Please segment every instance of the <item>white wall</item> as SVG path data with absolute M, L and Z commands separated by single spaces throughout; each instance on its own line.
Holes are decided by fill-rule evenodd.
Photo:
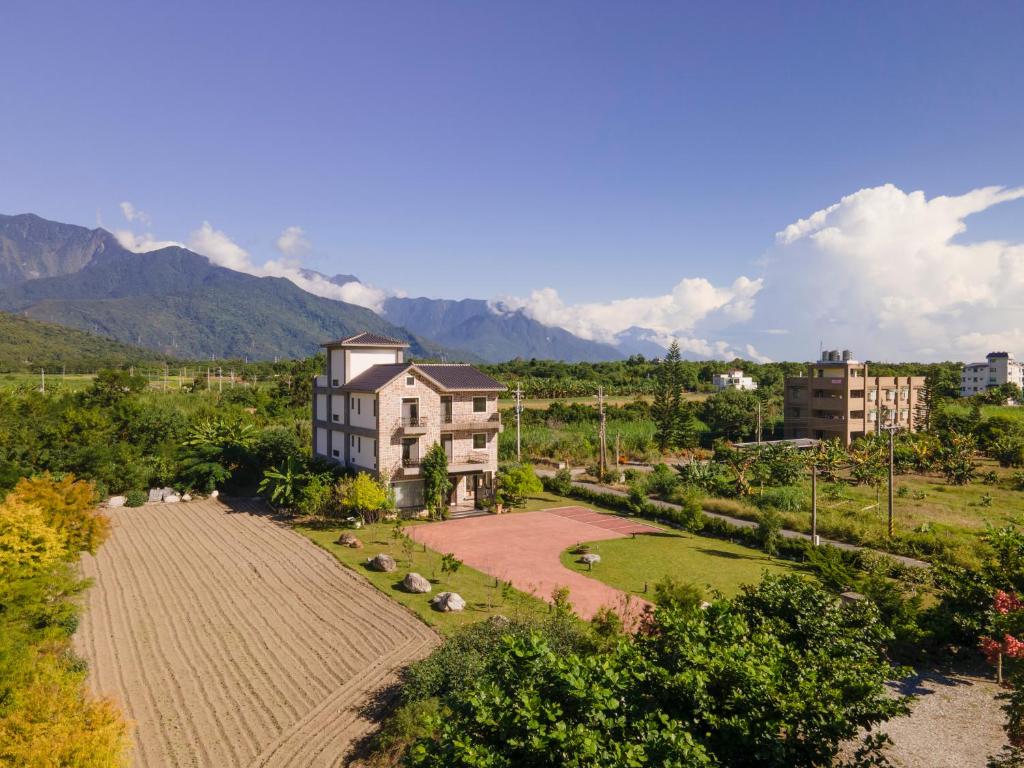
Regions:
M 345 411 L 344 409 L 345 395 L 331 395 L 331 419 L 333 423 L 343 424 L 345 421 L 344 415 Z
M 354 426 L 372 429 L 376 429 L 377 424 L 377 420 L 374 414 L 374 404 L 377 396 L 370 394 L 352 394 L 350 398 L 349 419 L 349 423 Z
M 327 396 L 324 394 L 316 394 L 316 401 L 315 418 L 318 420 L 327 420 Z
M 367 469 L 376 469 L 376 440 L 372 438 L 350 435 L 349 453 L 350 463 L 354 466 Z
M 348 435 L 341 431 L 332 429 L 330 432 L 330 455 L 335 461 L 344 462 L 345 458 L 345 444 L 348 439 Z
M 327 430 L 323 428 L 316 428 L 316 453 L 319 455 L 326 456 L 328 455 L 327 440 Z
M 344 350 L 338 349 L 332 349 L 330 352 L 330 386 L 340 386 L 346 382 L 344 366 Z M 333 383 L 337 381 L 337 385 Z
M 346 381 L 354 378 L 375 364 L 391 364 L 399 361 L 400 350 L 390 349 L 350 349 L 350 369 Z

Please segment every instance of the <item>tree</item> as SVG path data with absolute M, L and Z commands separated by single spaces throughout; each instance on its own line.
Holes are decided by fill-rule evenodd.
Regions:
M 0 580 L 10 583 L 16 578 L 30 577 L 47 570 L 66 557 L 67 552 L 59 532 L 48 524 L 42 512 L 38 507 L 9 498 L 0 505 Z
M 655 441 L 659 449 L 664 452 L 680 443 L 680 432 L 683 417 L 682 398 L 681 351 L 677 340 L 674 338 L 656 372 L 656 381 L 654 399 L 651 408 L 652 417 L 656 424 Z
M 947 437 L 940 454 L 940 467 L 948 482 L 953 485 L 966 485 L 971 481 L 976 473 L 977 465 L 975 461 L 976 441 L 974 435 L 951 432 Z
M 57 531 L 69 555 L 75 556 L 82 551 L 94 553 L 110 533 L 110 519 L 96 509 L 95 488 L 91 483 L 75 479 L 74 475 L 66 475 L 58 480 L 48 474 L 20 480 L 5 500 L 11 503 L 34 507 L 40 511 L 46 524 Z
M 352 478 L 346 478 L 338 483 L 338 495 L 343 509 L 348 512 L 360 515 L 365 523 L 377 522 L 381 513 L 388 505 L 388 489 L 380 482 L 365 472 L 361 472 Z
M 137 375 L 131 375 L 128 371 L 107 369 L 98 372 L 91 385 L 85 394 L 86 399 L 98 405 L 110 406 L 133 394 L 138 393 L 147 387 L 147 381 L 145 377 Z
M 657 608 L 643 632 L 593 651 L 558 649 L 538 633 L 502 637 L 497 651 L 456 691 L 440 692 L 442 706 L 426 724 L 431 735 L 418 739 L 410 751 L 407 764 L 419 768 L 462 767 L 565 766 L 570 755 L 574 765 L 695 767 L 755 765 L 771 768 L 806 768 L 832 764 L 844 743 L 892 717 L 907 713 L 906 699 L 890 696 L 885 683 L 906 673 L 889 665 L 883 649 L 892 636 L 870 602 L 847 606 L 819 586 L 795 576 L 769 577 L 734 600 L 718 600 L 705 610 L 694 610 L 691 594 Z M 869 734 L 862 741 L 863 764 L 879 764 L 882 739 Z
M 731 441 L 737 441 L 752 437 L 756 433 L 758 397 L 752 392 L 746 390 L 726 389 L 711 396 L 701 405 L 701 419 L 707 426 L 713 436 L 724 438 Z
M 258 488 L 259 493 L 267 496 L 272 503 L 290 509 L 294 508 L 301 497 L 302 490 L 309 478 L 308 474 L 295 458 L 288 456 L 279 468 L 266 470 Z
M 525 507 L 526 499 L 530 494 L 542 492 L 543 486 L 530 463 L 504 465 L 500 470 L 497 477 L 498 499 L 512 507 Z
M 428 449 L 421 462 L 421 473 L 423 477 L 425 502 L 427 508 L 435 518 L 441 519 L 447 516 L 449 496 L 453 487 L 448 475 L 448 461 L 446 452 L 440 443 L 435 443 Z

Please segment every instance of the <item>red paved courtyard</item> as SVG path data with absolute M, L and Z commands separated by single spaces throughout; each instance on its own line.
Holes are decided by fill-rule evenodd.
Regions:
M 653 526 L 612 515 L 599 513 L 580 507 L 565 507 L 543 511 L 484 516 L 413 526 L 409 530 L 412 538 L 438 552 L 452 553 L 469 566 L 500 579 L 509 581 L 518 589 L 549 601 L 554 589 L 568 586 L 573 607 L 580 616 L 589 619 L 601 606 L 610 606 L 621 612 L 624 593 L 597 580 L 563 567 L 559 558 L 562 551 L 580 542 L 620 538 L 635 533 L 651 533 L 659 530 Z

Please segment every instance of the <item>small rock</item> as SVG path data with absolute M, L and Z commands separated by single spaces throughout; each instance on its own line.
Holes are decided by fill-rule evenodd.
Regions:
M 589 553 L 581 556 L 578 560 L 582 563 L 591 565 L 601 561 L 600 555 L 593 553 Z
M 181 496 L 181 501 L 184 502 L 190 502 L 193 498 L 190 494 L 186 493 Z
M 402 585 L 405 590 L 412 593 L 427 593 L 431 591 L 432 587 L 430 583 L 426 578 L 419 574 L 411 571 L 402 581 Z
M 461 611 L 465 608 L 466 602 L 459 594 L 452 592 L 441 592 L 430 601 L 436 610 L 444 612 Z
M 119 507 L 123 507 L 126 501 L 126 497 L 121 495 L 110 497 L 107 502 L 107 506 L 113 508 Z
M 415 517 L 418 519 L 427 519 L 430 515 L 429 510 L 423 509 L 416 513 Z
M 209 495 L 210 498 L 217 498 L 219 495 L 219 491 L 215 489 L 215 490 L 211 491 Z
M 346 532 L 341 534 L 336 543 L 350 548 L 362 548 L 363 544 L 357 537 L 350 533 Z
M 157 488 L 153 489 L 150 489 L 148 495 L 148 502 L 158 502 L 162 501 L 162 489 Z
M 383 520 L 386 522 L 395 522 L 398 518 L 398 513 L 388 513 L 383 515 Z
M 177 503 L 181 501 L 181 498 L 178 494 L 172 493 L 164 496 L 162 501 L 165 503 Z
M 391 572 L 395 570 L 397 566 L 395 560 L 389 555 L 381 553 L 368 560 L 368 565 L 371 570 L 383 572 Z

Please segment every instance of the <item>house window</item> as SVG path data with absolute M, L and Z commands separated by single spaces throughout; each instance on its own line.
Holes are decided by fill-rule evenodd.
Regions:
M 486 433 L 473 433 L 473 448 L 478 450 L 481 449 L 486 449 L 487 445 L 487 437 Z
M 332 415 L 332 420 L 335 422 L 340 422 L 340 414 L 336 413 L 335 413 L 333 414 Z
M 336 387 L 339 386 L 339 380 L 337 379 L 332 379 L 332 386 Z
M 411 375 L 408 375 L 405 380 L 406 386 L 407 386 L 411 387 L 415 385 L 415 377 Z
M 358 437 L 357 438 L 357 451 L 361 452 L 361 436 L 360 436 Z
M 355 435 L 350 435 L 350 444 L 353 448 L 354 447 L 356 443 Z
M 333 449 L 332 454 L 335 458 L 340 457 L 340 450 L 338 449 Z
M 473 413 L 481 413 L 486 412 L 487 408 L 487 397 L 473 397 Z
M 375 398 L 372 403 L 373 407 L 372 409 L 373 413 L 373 416 L 376 417 L 377 415 L 378 402 Z

